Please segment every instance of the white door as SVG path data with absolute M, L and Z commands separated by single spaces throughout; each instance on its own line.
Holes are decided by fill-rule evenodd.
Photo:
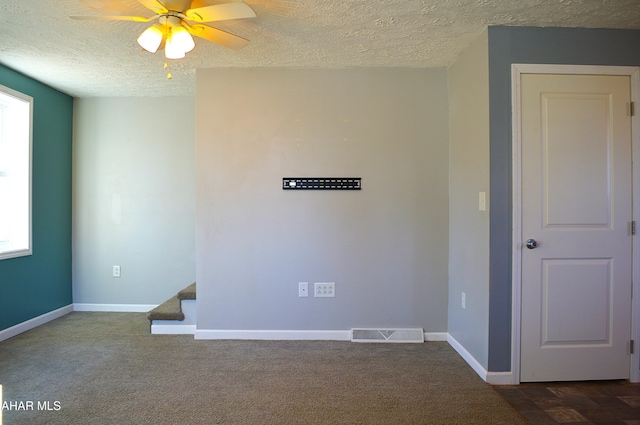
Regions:
M 631 121 L 629 112 L 630 94 L 630 78 L 626 76 L 523 74 L 521 79 L 522 197 L 522 241 L 535 240 L 530 249 L 522 248 L 520 381 L 539 381 L 628 379 L 630 371 L 632 261 L 632 241 L 630 230 L 632 214 Z

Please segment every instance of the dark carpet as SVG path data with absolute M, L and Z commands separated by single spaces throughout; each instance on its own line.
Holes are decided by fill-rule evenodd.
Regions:
M 490 385 L 482 381 L 446 342 L 429 342 L 422 344 L 359 344 L 348 342 L 304 341 L 218 341 L 194 340 L 192 336 L 150 335 L 145 313 L 98 313 L 76 312 L 0 343 L 0 384 L 4 385 L 4 402 L 33 402 L 33 410 L 3 410 L 4 425 L 33 424 L 404 424 L 522 424 L 527 423 Z

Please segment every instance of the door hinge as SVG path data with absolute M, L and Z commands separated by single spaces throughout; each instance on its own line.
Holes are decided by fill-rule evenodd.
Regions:
M 630 224 L 630 231 L 631 235 L 635 235 L 636 233 L 636 223 L 635 221 L 631 221 Z
M 634 354 L 634 340 L 630 340 L 630 354 Z
M 631 101 L 633 102 L 630 102 L 630 116 L 635 116 L 635 102 Z

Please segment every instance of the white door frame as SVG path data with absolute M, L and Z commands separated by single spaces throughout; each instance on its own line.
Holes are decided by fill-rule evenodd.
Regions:
M 522 254 L 523 244 L 521 236 L 522 223 L 521 170 L 521 109 L 520 94 L 522 74 L 580 74 L 603 75 L 622 75 L 631 77 L 631 100 L 637 103 L 640 98 L 640 67 L 576 65 L 512 64 L 512 347 L 511 370 L 513 384 L 520 384 L 521 303 L 522 265 Z M 632 288 L 633 294 L 640 294 L 640 233 L 633 238 L 633 284 Z M 640 164 L 640 113 L 636 113 L 632 120 L 632 164 Z M 633 220 L 640 221 L 640 172 L 634 168 L 632 177 L 633 183 Z M 640 296 L 635 296 L 632 302 L 632 338 L 640 345 Z M 637 347 L 631 357 L 630 382 L 640 382 L 640 347 Z

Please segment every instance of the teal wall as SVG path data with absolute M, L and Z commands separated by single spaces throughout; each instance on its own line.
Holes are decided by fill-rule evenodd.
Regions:
M 640 31 L 630 30 L 515 27 L 489 27 L 490 162 L 490 187 L 491 199 L 490 222 L 490 257 L 489 372 L 511 371 L 511 309 L 512 199 L 512 174 L 511 63 L 631 66 L 640 66 Z
M 73 98 L 12 70 L 0 65 L 0 84 L 30 96 L 34 98 L 32 186 L 32 230 L 33 252 L 31 256 L 0 260 L 0 330 L 2 330 L 72 303 L 71 248 L 71 199 Z

